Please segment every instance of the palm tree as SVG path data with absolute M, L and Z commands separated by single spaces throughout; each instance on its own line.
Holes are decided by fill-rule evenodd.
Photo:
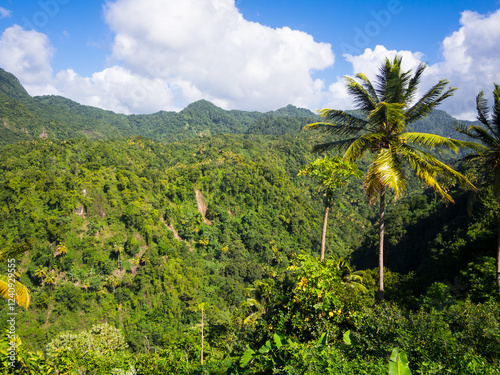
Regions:
M 43 285 L 43 281 L 47 275 L 47 268 L 42 266 L 39 266 L 35 272 L 35 276 L 37 276 L 40 280 L 42 285 Z
M 414 101 L 416 92 L 426 65 L 421 63 L 412 76 L 410 71 L 403 72 L 401 66 L 402 58 L 396 56 L 392 62 L 387 58 L 381 67 L 375 87 L 364 74 L 358 74 L 356 78 L 346 77 L 348 93 L 353 96 L 356 108 L 368 114 L 365 119 L 340 110 L 324 109 L 319 111 L 321 117 L 326 121 L 309 124 L 306 128 L 320 130 L 347 138 L 314 146 L 313 151 L 319 152 L 334 148 L 345 150 L 343 158 L 350 163 L 360 158 L 368 151 L 375 156 L 366 173 L 363 184 L 370 202 L 374 201 L 376 197 L 380 196 L 379 237 L 379 299 L 384 300 L 383 267 L 385 199 L 386 189 L 393 189 L 396 198 L 400 197 L 407 187 L 404 164 L 407 164 L 418 178 L 433 189 L 447 202 L 454 201 L 437 179 L 437 175 L 441 174 L 451 177 L 461 184 L 474 188 L 467 178 L 438 160 L 429 150 L 437 148 L 448 148 L 456 152 L 461 147 L 473 147 L 470 142 L 459 141 L 435 135 L 408 131 L 407 126 L 429 113 L 444 100 L 452 95 L 456 88 L 447 88 L 448 80 L 441 80 L 428 91 L 418 101 Z
M 483 91 L 479 93 L 476 99 L 477 114 L 477 118 L 483 125 L 472 125 L 467 128 L 463 126 L 456 127 L 457 130 L 466 135 L 481 142 L 485 147 L 484 149 L 465 157 L 466 160 L 477 160 L 481 162 L 484 170 L 492 172 L 494 184 L 493 187 L 495 197 L 498 203 L 500 203 L 500 85 L 494 84 L 495 88 L 493 91 L 494 102 L 493 109 L 491 116 L 487 106 L 488 104 Z M 497 248 L 497 262 L 496 279 L 498 291 L 500 292 L 500 212 L 499 217 Z

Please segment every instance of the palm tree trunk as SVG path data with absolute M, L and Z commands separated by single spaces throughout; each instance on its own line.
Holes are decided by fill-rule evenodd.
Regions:
M 325 257 L 326 238 L 327 224 L 328 217 L 329 211 L 329 205 L 326 205 L 325 208 L 323 225 L 322 238 L 321 246 L 321 250 L 320 261 L 323 261 Z
M 383 256 L 384 246 L 384 236 L 385 214 L 385 189 L 383 186 L 380 196 L 380 207 L 379 230 L 379 299 L 381 303 L 384 298 L 384 282 L 383 278 L 384 264 Z
M 204 349 L 204 311 L 202 308 L 201 313 L 201 364 L 203 367 L 204 363 L 203 351 Z
M 497 249 L 497 263 L 496 276 L 497 288 L 500 293 L 500 210 L 499 212 L 499 219 L 498 230 Z

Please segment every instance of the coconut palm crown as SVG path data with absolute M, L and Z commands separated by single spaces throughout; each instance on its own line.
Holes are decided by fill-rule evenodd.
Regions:
M 431 150 L 447 148 L 457 152 L 460 147 L 476 147 L 473 143 L 456 140 L 436 135 L 409 131 L 408 125 L 427 115 L 444 100 L 453 95 L 456 88 L 448 87 L 448 80 L 441 80 L 427 91 L 419 100 L 415 100 L 416 92 L 427 64 L 421 63 L 414 72 L 402 70 L 402 57 L 396 56 L 392 62 L 387 58 L 380 68 L 374 85 L 364 74 L 357 74 L 356 78 L 346 77 L 348 93 L 353 97 L 356 108 L 368 114 L 365 119 L 341 110 L 324 109 L 319 111 L 321 117 L 324 121 L 307 125 L 305 129 L 316 129 L 339 136 L 343 139 L 314 146 L 313 151 L 320 152 L 335 148 L 344 151 L 344 159 L 350 163 L 360 158 L 367 152 L 374 154 L 374 159 L 367 171 L 363 183 L 365 191 L 371 203 L 379 195 L 380 197 L 379 248 L 379 297 L 383 300 L 383 248 L 385 201 L 385 192 L 387 188 L 393 190 L 396 198 L 400 197 L 406 189 L 407 182 L 404 170 L 405 163 L 421 181 L 432 188 L 448 203 L 453 202 L 452 198 L 443 186 L 437 180 L 438 174 L 443 174 L 463 185 L 474 188 L 467 178 L 437 159 Z
M 493 175 L 493 189 L 496 200 L 500 203 L 500 85 L 494 83 L 493 97 L 494 101 L 493 110 L 490 114 L 487 101 L 484 97 L 484 93 L 482 90 L 476 98 L 477 118 L 481 125 L 472 125 L 468 127 L 460 126 L 456 127 L 456 130 L 476 140 L 480 141 L 484 148 L 476 153 L 469 154 L 463 159 L 470 160 L 478 160 L 482 165 L 482 169 Z M 497 271 L 496 280 L 498 292 L 500 290 L 500 212 L 499 214 L 499 229 L 497 245 Z

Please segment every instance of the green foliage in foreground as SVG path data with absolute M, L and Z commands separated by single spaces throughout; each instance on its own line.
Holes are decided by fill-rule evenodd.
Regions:
M 320 374 L 325 373 L 346 374 L 418 374 L 499 374 L 500 348 L 500 304 L 494 301 L 481 304 L 456 300 L 444 305 L 437 300 L 435 291 L 431 289 L 423 299 L 422 308 L 416 311 L 407 310 L 391 303 L 373 304 L 376 287 L 364 292 L 356 288 L 348 281 L 349 264 L 333 257 L 321 262 L 312 257 L 300 255 L 283 275 L 267 282 L 267 293 L 262 293 L 260 298 L 266 307 L 260 319 L 247 328 L 240 318 L 253 310 L 246 310 L 232 314 L 235 328 L 246 332 L 246 346 L 224 351 L 221 346 L 215 346 L 214 336 L 205 352 L 206 364 L 202 367 L 199 362 L 200 339 L 180 345 L 177 341 L 141 354 L 125 350 L 122 336 L 114 328 L 104 325 L 73 335 L 61 334 L 50 343 L 47 357 L 27 351 L 21 344 L 18 348 L 17 363 L 21 375 L 23 366 L 42 369 L 38 374 L 63 373 L 108 374 L 112 373 L 151 374 L 171 373 L 192 374 Z M 4 353 L 7 345 L 4 340 L 0 345 Z M 213 320 L 208 329 L 214 329 Z M 363 280 L 368 286 L 370 280 Z

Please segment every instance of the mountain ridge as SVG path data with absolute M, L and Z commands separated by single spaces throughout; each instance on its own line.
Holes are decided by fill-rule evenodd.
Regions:
M 206 100 L 195 101 L 178 112 L 161 110 L 151 114 L 136 114 L 126 115 L 78 103 L 65 97 L 56 95 L 30 96 L 15 76 L 0 68 L 0 147 L 10 143 L 15 143 L 21 140 L 31 140 L 41 137 L 64 139 L 83 137 L 90 139 L 110 139 L 120 137 L 141 136 L 162 142 L 180 141 L 197 137 L 223 133 L 234 134 L 248 134 L 281 135 L 300 131 L 306 124 L 317 120 L 318 116 L 310 110 L 291 105 L 272 111 L 265 112 L 234 110 L 225 110 Z M 413 124 L 412 128 L 416 131 L 421 131 L 460 139 L 461 135 L 453 130 L 453 125 L 459 121 L 443 111 L 435 110 L 427 117 Z M 461 121 L 466 124 L 473 123 L 468 121 Z

